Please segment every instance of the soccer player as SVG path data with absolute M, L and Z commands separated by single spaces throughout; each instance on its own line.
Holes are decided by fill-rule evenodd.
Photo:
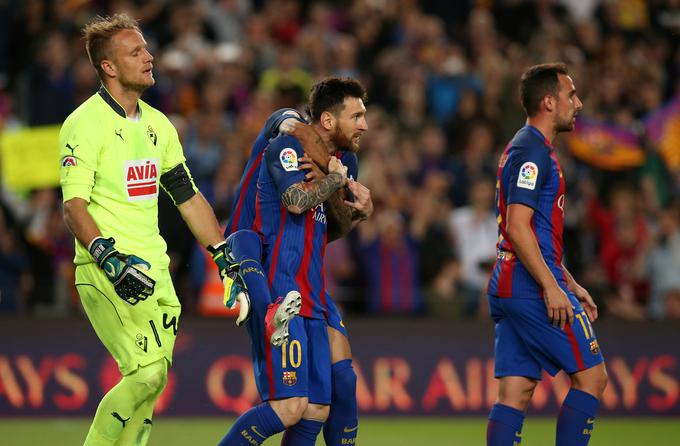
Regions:
M 211 207 L 197 189 L 187 168 L 176 130 L 164 115 L 141 100 L 142 92 L 154 84 L 152 56 L 136 22 L 127 15 L 120 14 L 105 18 L 99 17 L 84 27 L 87 53 L 101 80 L 102 87 L 66 119 L 60 132 L 61 160 L 60 180 L 63 193 L 65 223 L 76 238 L 75 281 L 83 307 L 98 337 L 116 361 L 123 378 L 101 400 L 84 445 L 146 445 L 150 433 L 154 403 L 166 384 L 180 315 L 180 305 L 169 274 L 165 242 L 159 234 L 157 201 L 159 184 L 169 193 L 196 238 L 211 250 L 221 275 L 226 275 L 225 242 Z
M 528 117 L 526 125 L 515 135 L 500 158 L 496 187 L 497 217 L 499 228 L 498 254 L 488 287 L 490 313 L 495 322 L 495 376 L 500 380 L 497 400 L 490 413 L 487 430 L 487 446 L 515 446 L 520 444 L 522 426 L 526 410 L 543 369 L 553 376 L 562 369 L 571 377 L 571 388 L 564 401 L 558 417 L 556 446 L 587 446 L 607 378 L 603 356 L 591 324 L 598 316 L 597 308 L 588 292 L 577 283 L 562 264 L 565 180 L 552 143 L 560 132 L 571 131 L 582 105 L 566 66 L 560 63 L 532 66 L 522 75 L 520 91 L 522 103 Z
M 266 293 L 273 278 L 261 285 L 257 284 L 265 274 L 257 260 L 261 249 L 258 236 L 251 231 L 240 230 L 227 238 L 248 287 L 254 310 L 248 328 L 253 340 L 253 352 L 259 391 L 264 403 L 241 416 L 220 444 L 238 444 L 249 439 L 264 440 L 259 434 L 265 432 L 267 437 L 283 430 L 281 410 L 294 403 L 295 397 L 286 402 L 274 401 L 266 402 L 274 392 L 271 381 L 304 373 L 305 365 L 299 357 L 296 365 L 291 358 L 289 370 L 272 372 L 265 367 L 270 362 L 261 360 L 271 355 L 270 339 L 279 347 L 281 339 L 271 336 L 271 320 L 287 302 L 290 292 L 280 305 L 271 307 L 268 315 L 269 329 L 256 317 L 259 297 Z M 316 179 L 322 174 L 317 170 L 304 175 L 303 171 L 316 165 L 309 158 L 315 158 L 320 166 L 327 165 L 332 151 L 349 166 L 350 178 L 357 178 L 356 152 L 360 135 L 366 128 L 363 105 L 364 89 L 358 82 L 348 79 L 330 78 L 315 84 L 310 97 L 310 107 L 314 128 L 318 130 L 331 149 L 322 154 L 317 153 L 306 157 L 296 148 L 297 161 L 290 152 L 276 160 L 274 170 L 282 168 L 299 178 Z M 331 416 L 323 429 L 327 445 L 352 444 L 357 432 L 356 375 L 351 364 L 351 353 L 344 324 L 330 297 L 324 292 L 331 344 L 333 382 Z M 307 219 L 317 217 L 316 222 L 325 226 L 326 215 L 320 212 L 328 211 L 328 241 L 337 238 L 350 230 L 353 223 L 367 218 L 372 212 L 372 203 L 369 190 L 357 182 L 350 180 L 349 185 L 354 201 L 337 202 L 337 193 L 321 206 L 318 214 L 307 213 Z M 265 226 L 257 220 L 268 214 L 258 196 L 258 218 L 255 218 L 255 199 L 247 200 L 248 189 L 252 188 L 252 177 L 258 173 L 261 147 L 257 141 L 241 183 L 239 196 L 228 230 L 252 227 L 253 223 Z M 290 115 L 301 121 L 299 115 L 294 110 L 281 110 L 272 115 L 260 136 L 270 134 L 280 124 L 280 130 L 297 134 L 307 126 L 292 127 Z M 313 420 L 304 420 L 286 435 L 287 444 L 299 444 L 293 441 L 313 441 L 318 433 L 310 434 L 320 423 Z M 301 251 L 312 254 L 304 241 L 282 235 L 280 258 L 286 259 L 296 268 L 294 257 L 290 259 L 284 249 L 297 251 L 293 255 L 301 255 Z M 314 131 L 301 135 L 303 148 L 313 153 L 318 135 Z M 293 335 L 289 344 L 283 344 L 287 353 L 300 354 L 300 339 Z M 305 289 L 304 278 L 290 285 L 294 294 Z M 281 136 L 272 142 L 284 140 L 293 148 L 297 143 L 295 138 Z M 277 199 L 270 199 L 271 206 L 276 206 L 277 214 L 281 206 Z M 300 431 L 307 431 L 307 440 L 300 440 Z M 282 293 L 287 289 L 285 284 L 278 289 Z M 337 224 L 333 227 L 334 220 L 345 220 Z M 270 158 L 275 155 L 269 147 Z M 299 393 L 300 387 L 290 391 Z

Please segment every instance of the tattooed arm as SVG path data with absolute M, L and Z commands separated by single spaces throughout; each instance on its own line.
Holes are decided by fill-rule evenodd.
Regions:
M 335 192 L 346 184 L 347 180 L 346 173 L 346 168 L 336 157 L 332 157 L 328 165 L 329 169 L 329 174 L 323 178 L 315 180 L 309 183 L 303 182 L 296 183 L 289 187 L 281 196 L 282 203 L 286 207 L 288 211 L 294 214 L 301 214 L 327 200 Z
M 341 189 L 337 193 L 332 195 L 327 202 L 328 230 L 328 241 L 333 241 L 349 233 L 358 223 L 367 219 L 373 214 L 373 205 L 369 189 L 357 181 L 349 180 L 347 183 L 347 187 L 354 197 L 353 201 L 347 200 L 345 189 Z
M 348 234 L 353 227 L 352 214 L 352 209 L 344 203 L 345 193 L 344 189 L 341 189 L 330 196 L 326 203 L 327 204 L 326 211 L 328 219 L 327 240 L 329 242 L 336 240 Z
M 353 215 L 352 208 L 346 205 L 344 202 L 346 195 L 344 188 L 340 188 L 331 195 L 325 203 L 327 220 L 328 224 L 327 235 L 328 242 L 334 241 L 350 232 L 353 226 Z M 325 177 L 325 175 L 313 158 L 305 152 L 305 155 L 299 159 L 300 164 L 299 168 L 308 172 L 305 176 L 305 180 L 312 181 L 319 180 Z

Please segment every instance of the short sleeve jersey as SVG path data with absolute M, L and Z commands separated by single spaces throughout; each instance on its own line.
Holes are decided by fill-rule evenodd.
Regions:
M 281 202 L 281 196 L 291 185 L 305 180 L 306 171 L 298 169 L 298 160 L 304 153 L 301 144 L 296 138 L 286 135 L 280 135 L 271 140 L 264 153 L 264 161 L 266 168 L 260 169 L 257 194 L 255 226 L 264 238 L 265 257 L 264 268 L 268 275 L 270 288 L 274 296 L 282 296 L 291 290 L 298 290 L 302 297 L 301 316 L 309 318 L 324 318 L 326 313 L 325 292 L 323 277 L 323 258 L 326 244 L 327 221 L 324 203 L 299 215 L 288 212 Z M 350 152 L 339 152 L 343 155 L 341 160 L 348 168 L 348 177 L 357 178 L 357 159 L 355 154 Z
M 115 237 L 116 247 L 121 253 L 134 254 L 151 263 L 153 268 L 167 268 L 169 259 L 166 253 L 167 245 L 160 235 L 158 225 L 158 194 L 160 176 L 185 161 L 181 145 L 175 128 L 163 114 L 142 101 L 138 101 L 139 120 L 128 120 L 122 107 L 103 86 L 99 91 L 87 100 L 68 117 L 62 126 L 59 137 L 61 152 L 60 180 L 64 202 L 77 197 L 88 202 L 88 210 L 104 237 Z M 80 265 L 93 261 L 86 248 L 76 241 L 75 264 Z M 196 189 L 191 179 L 192 188 Z
M 498 257 L 490 278 L 488 294 L 499 297 L 542 298 L 542 289 L 517 257 L 514 249 L 507 235 L 507 210 L 509 205 L 517 203 L 530 207 L 534 210 L 531 227 L 536 237 L 542 256 L 561 288 L 567 291 L 565 274 L 562 266 L 564 205 L 565 199 L 565 183 L 562 171 L 554 152 L 554 148 L 538 129 L 528 125 L 519 130 L 501 156 L 497 173 L 496 192 L 496 213 L 499 230 L 499 236 L 497 245 Z
M 284 120 L 292 117 L 306 124 L 306 122 L 295 109 L 284 108 L 276 111 L 269 116 L 254 143 L 247 163 L 236 191 L 236 197 L 225 232 L 225 237 L 238 230 L 245 229 L 253 229 L 255 214 L 255 205 L 257 189 L 257 184 L 263 153 L 270 140 L 278 135 L 279 126 Z

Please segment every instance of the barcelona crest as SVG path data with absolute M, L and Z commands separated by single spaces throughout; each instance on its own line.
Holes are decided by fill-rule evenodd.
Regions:
M 149 124 L 147 131 L 147 135 L 154 145 L 155 146 L 157 142 L 157 136 L 155 132 L 151 126 Z
M 599 346 L 597 340 L 592 340 L 594 341 L 590 342 L 590 350 L 593 355 L 597 355 L 600 351 Z
M 297 372 L 295 371 L 283 371 L 283 376 L 282 380 L 284 384 L 288 386 L 292 386 L 296 384 L 297 382 Z

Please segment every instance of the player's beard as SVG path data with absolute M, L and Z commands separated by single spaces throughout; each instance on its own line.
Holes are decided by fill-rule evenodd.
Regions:
M 354 143 L 352 136 L 348 137 L 345 133 L 344 134 L 338 125 L 335 130 L 335 131 L 331 136 L 331 141 L 337 150 L 346 151 L 358 152 L 359 148 L 358 144 Z
M 568 132 L 573 130 L 575 121 L 574 122 L 575 113 L 571 113 L 568 117 L 564 119 L 556 118 L 555 123 L 555 131 L 559 133 L 560 132 Z
M 150 80 L 141 81 L 137 80 L 132 80 L 120 77 L 120 84 L 124 89 L 133 91 L 138 93 L 141 95 L 145 90 L 149 88 L 155 84 L 155 79 L 151 75 Z

